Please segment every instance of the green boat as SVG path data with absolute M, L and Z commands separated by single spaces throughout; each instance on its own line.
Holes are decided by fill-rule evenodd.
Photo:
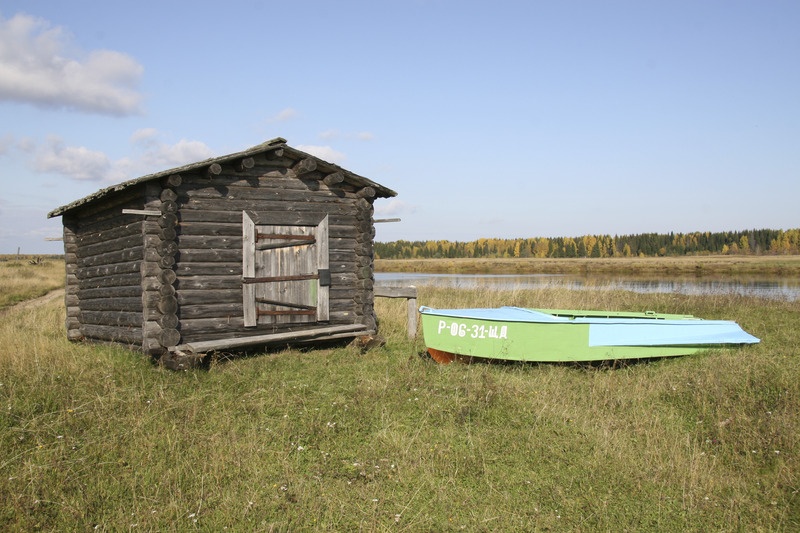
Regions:
M 423 306 L 420 310 L 423 333 L 428 352 L 436 362 L 447 363 L 457 360 L 469 361 L 474 358 L 534 362 L 583 362 L 679 356 L 688 355 L 713 347 L 753 344 L 761 341 L 745 331 L 735 322 L 724 320 L 705 320 L 689 315 L 668 314 L 649 312 L 621 312 L 533 309 L 506 307 L 486 309 L 435 309 Z

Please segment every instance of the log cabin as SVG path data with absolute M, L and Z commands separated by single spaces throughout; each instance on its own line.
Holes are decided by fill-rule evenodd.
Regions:
M 62 217 L 66 270 L 66 329 L 69 340 L 119 343 L 135 348 L 176 369 L 194 365 L 208 353 L 238 351 L 254 347 L 347 339 L 377 333 L 377 321 L 374 309 L 374 200 L 396 196 L 395 191 L 288 145 L 285 139 L 277 138 L 246 150 L 155 173 L 109 187 L 49 212 L 48 217 Z

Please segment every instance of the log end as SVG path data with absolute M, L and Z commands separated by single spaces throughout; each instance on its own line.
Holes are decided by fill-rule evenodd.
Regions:
M 362 335 L 357 337 L 353 340 L 352 344 L 361 351 L 362 354 L 373 349 L 382 347 L 386 345 L 386 339 L 380 335 L 374 334 L 369 335 Z
M 179 371 L 187 371 L 191 369 L 203 367 L 206 361 L 206 354 L 202 354 L 186 353 L 178 350 L 173 352 L 168 352 L 162 355 L 158 360 L 158 364 L 170 370 Z

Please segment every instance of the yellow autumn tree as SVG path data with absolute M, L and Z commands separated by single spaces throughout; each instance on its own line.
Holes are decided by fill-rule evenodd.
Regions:
M 739 241 L 739 246 L 741 253 L 745 254 L 749 254 L 750 252 L 749 238 L 745 235 L 742 235 Z
M 544 258 L 548 256 L 549 249 L 550 243 L 549 239 L 544 237 L 536 240 L 533 249 L 533 253 L 534 257 L 540 258 Z

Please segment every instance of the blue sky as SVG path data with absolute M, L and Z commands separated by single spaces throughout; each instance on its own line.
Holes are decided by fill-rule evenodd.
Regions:
M 398 191 L 398 198 L 376 201 L 376 218 L 400 217 L 402 222 L 379 225 L 376 240 L 471 240 L 483 237 L 520 237 L 795 228 L 800 224 L 800 2 L 794 1 L 455 1 L 438 0 L 306 1 L 140 1 L 132 2 L 3 0 L 0 13 L 0 253 L 61 253 L 63 244 L 45 239 L 61 235 L 61 219 L 46 220 L 46 212 L 117 182 L 213 156 L 238 151 L 278 136 L 305 150 Z

